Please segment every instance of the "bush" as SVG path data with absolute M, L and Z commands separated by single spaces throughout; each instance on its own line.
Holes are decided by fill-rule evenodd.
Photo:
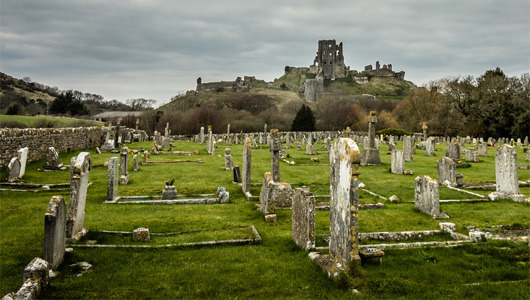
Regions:
M 376 132 L 376 135 L 381 135 L 391 136 L 389 135 L 395 136 L 399 136 L 412 135 L 412 133 L 410 133 L 402 129 L 388 128 L 386 129 L 380 130 Z
M 27 126 L 23 123 L 15 121 L 0 121 L 0 128 L 27 128 Z

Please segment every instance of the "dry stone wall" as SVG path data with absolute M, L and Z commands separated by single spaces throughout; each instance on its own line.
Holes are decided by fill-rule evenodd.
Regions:
M 0 164 L 3 168 L 8 164 L 12 157 L 16 156 L 18 150 L 25 147 L 29 148 L 28 158 L 28 162 L 40 159 L 46 157 L 49 147 L 54 147 L 57 152 L 61 153 L 70 151 L 90 148 L 102 145 L 104 136 L 107 131 L 102 127 L 80 127 L 76 128 L 28 128 L 24 129 L 12 128 L 0 128 Z

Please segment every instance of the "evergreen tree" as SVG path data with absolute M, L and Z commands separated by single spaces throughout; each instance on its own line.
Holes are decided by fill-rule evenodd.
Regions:
M 296 117 L 293 121 L 291 131 L 314 131 L 315 129 L 315 118 L 313 112 L 309 106 L 303 105 L 297 113 Z

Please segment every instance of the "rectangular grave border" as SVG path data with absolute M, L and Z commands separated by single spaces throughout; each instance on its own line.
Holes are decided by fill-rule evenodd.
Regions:
M 198 247 L 207 246 L 230 245 L 242 245 L 261 244 L 262 240 L 261 236 L 254 226 L 255 225 L 249 225 L 247 226 L 241 226 L 238 228 L 250 228 L 254 236 L 253 238 L 241 239 L 234 239 L 214 241 L 193 242 L 172 244 L 154 245 L 127 245 L 105 244 L 87 244 L 83 245 L 79 244 L 68 244 L 69 247 L 76 248 L 133 248 L 142 249 L 165 248 L 175 248 Z M 152 235 L 159 236 L 170 235 L 174 235 L 188 233 L 208 231 L 209 230 L 198 230 L 194 231 L 161 233 L 149 233 Z M 133 234 L 133 232 L 113 231 L 98 231 L 110 234 Z
M 9 187 L 15 187 L 30 188 L 28 189 L 2 188 L 0 188 L 0 191 L 23 192 L 45 193 L 46 192 L 59 192 L 68 191 L 71 189 L 69 188 L 70 184 L 69 183 L 49 184 L 24 183 L 17 182 L 1 182 L 0 186 Z M 88 182 L 88 186 L 92 185 L 92 182 Z M 50 188 L 55 187 L 57 188 Z
M 177 196 L 177 199 L 171 199 L 163 200 L 161 195 L 155 195 L 133 196 L 119 196 L 111 201 L 105 200 L 102 204 L 152 204 L 164 204 L 168 205 L 175 204 L 214 204 L 221 203 L 221 198 L 215 197 L 218 194 L 198 194 L 194 195 L 183 195 Z M 184 198 L 189 196 L 204 197 L 206 198 Z M 183 199 L 179 199 L 180 196 Z M 148 199 L 150 200 L 143 200 Z

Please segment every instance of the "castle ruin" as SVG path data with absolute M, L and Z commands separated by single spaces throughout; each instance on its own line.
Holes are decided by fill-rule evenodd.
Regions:
M 254 84 L 259 83 L 265 83 L 265 81 L 257 79 L 253 76 L 243 76 L 245 78 L 237 77 L 235 81 L 229 81 L 211 82 L 203 83 L 201 76 L 197 80 L 197 84 L 196 91 L 198 92 L 211 91 L 215 91 L 219 92 L 232 90 L 238 92 L 244 92 L 250 90 Z
M 338 46 L 335 40 L 320 40 L 318 43 L 318 48 L 317 55 L 314 60 L 313 65 L 310 66 L 310 73 L 317 74 L 317 78 L 321 77 L 324 79 L 333 79 L 338 78 L 345 77 L 347 69 L 349 71 L 349 67 L 345 66 L 344 61 L 343 50 L 343 46 L 342 41 Z

